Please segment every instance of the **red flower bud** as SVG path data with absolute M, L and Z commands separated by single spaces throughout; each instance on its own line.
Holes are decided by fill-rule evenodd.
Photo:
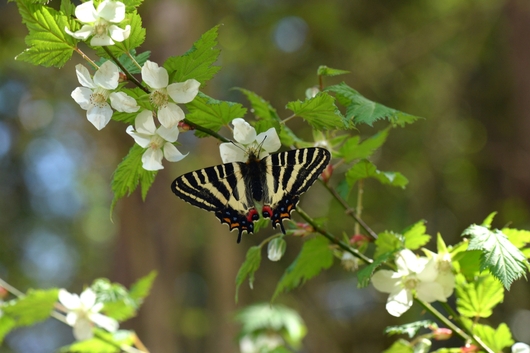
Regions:
M 180 132 L 187 132 L 185 131 L 193 130 L 193 127 L 183 121 L 179 121 L 178 123 L 178 127 Z
M 462 347 L 461 348 L 461 353 L 474 353 L 479 352 L 479 348 L 477 346 L 470 344 L 466 344 L 466 346 Z
M 433 337 L 436 340 L 445 340 L 449 339 L 452 335 L 452 330 L 447 328 L 437 328 L 432 331 Z
M 350 244 L 357 248 L 361 247 L 362 246 L 371 241 L 371 238 L 365 235 L 361 234 L 354 234 L 350 239 Z
M 325 184 L 326 183 L 327 183 L 331 177 L 333 173 L 333 165 L 329 164 L 328 165 L 324 170 L 321 175 L 321 177 Z
M 0 299 L 5 299 L 9 294 L 9 293 L 4 287 L 0 287 Z

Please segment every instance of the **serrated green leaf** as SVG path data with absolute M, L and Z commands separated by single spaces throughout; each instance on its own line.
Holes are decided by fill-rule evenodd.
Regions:
M 157 173 L 156 171 L 148 171 L 143 169 L 141 159 L 145 149 L 136 144 L 134 144 L 127 155 L 118 166 L 113 176 L 111 187 L 114 194 L 114 198 L 111 205 L 111 213 L 118 199 L 130 195 L 137 187 L 140 183 L 142 194 L 142 199 L 145 199 L 147 192 L 152 184 Z
M 106 51 L 107 49 L 116 57 L 120 57 L 139 47 L 145 40 L 146 36 L 146 32 L 145 28 L 142 28 L 142 21 L 141 17 L 135 9 L 131 12 L 127 12 L 124 20 L 120 26 L 124 28 L 126 24 L 131 26 L 131 31 L 129 37 L 122 42 L 117 42 L 113 45 L 104 47 L 99 46 L 94 48 L 98 56 L 110 59 L 110 57 Z
M 502 323 L 495 329 L 487 325 L 479 324 L 474 323 L 472 327 L 473 327 L 473 332 L 476 336 L 480 337 L 483 342 L 494 352 L 502 352 L 506 348 L 511 346 L 515 343 L 512 337 L 509 327 L 504 323 Z
M 426 231 L 425 220 L 421 220 L 404 231 L 403 234 L 405 241 L 405 248 L 412 250 L 415 250 L 423 246 L 429 242 L 431 236 L 425 233 Z
M 342 157 L 348 163 L 356 159 L 365 159 L 371 156 L 375 150 L 381 146 L 385 142 L 389 132 L 389 127 L 379 132 L 375 135 L 359 143 L 360 139 L 360 136 L 356 136 L 352 137 L 345 142 L 340 149 L 340 153 Z
M 62 67 L 71 57 L 73 52 L 76 47 L 77 40 L 65 32 L 64 27 L 76 28 L 77 24 L 74 20 L 49 7 L 32 3 L 28 0 L 16 0 L 16 2 L 24 24 L 28 27 L 29 33 L 24 40 L 29 47 L 14 59 L 25 61 L 35 65 Z
M 236 294 L 235 298 L 236 304 L 238 301 L 238 294 L 239 288 L 244 281 L 245 281 L 248 276 L 249 280 L 249 284 L 251 289 L 253 288 L 254 277 L 254 273 L 258 270 L 261 262 L 261 246 L 253 246 L 247 251 L 246 258 L 244 262 L 238 272 L 236 279 Z
M 126 7 L 126 11 L 127 13 L 131 12 L 138 7 L 143 3 L 143 0 L 122 0 Z
M 485 218 L 482 224 L 482 226 L 484 226 L 488 228 L 490 228 L 494 217 L 496 216 L 497 212 L 492 212 Z
M 129 294 L 132 299 L 135 300 L 138 305 L 142 302 L 144 298 L 148 296 L 151 290 L 153 283 L 157 276 L 157 271 L 153 270 L 147 275 L 137 280 L 130 288 Z
M 379 171 L 375 165 L 369 161 L 363 159 L 357 163 L 352 166 L 346 173 L 346 180 L 351 189 L 358 180 L 362 179 L 373 178 L 384 184 L 395 186 L 403 188 L 408 184 L 408 179 L 399 172 L 385 172 Z
M 185 105 L 189 109 L 189 114 L 186 115 L 186 119 L 191 122 L 214 131 L 218 131 L 221 127 L 229 124 L 233 119 L 243 117 L 246 113 L 247 109 L 240 104 L 226 101 L 220 101 L 209 97 L 202 93 L 200 91 L 193 101 Z M 196 131 L 196 135 L 202 137 L 206 135 L 200 134 Z
M 218 26 L 216 26 L 211 29 L 202 35 L 200 39 L 194 43 L 192 48 L 182 56 L 170 57 L 163 65 L 168 71 L 171 82 L 183 82 L 189 79 L 194 79 L 200 82 L 202 86 L 209 80 L 219 71 L 220 66 L 212 66 L 217 60 L 220 53 L 220 49 L 214 48 L 217 46 Z
M 528 263 L 524 254 L 515 246 L 511 243 L 503 232 L 497 229 L 491 230 L 484 226 L 472 225 L 463 232 L 462 237 L 467 235 L 471 237 L 467 250 L 478 250 L 482 251 L 481 262 L 481 270 L 488 269 L 497 278 L 502 282 L 506 289 L 509 289 L 513 281 L 525 275 Z
M 520 249 L 521 249 L 527 245 L 530 241 L 530 231 L 525 230 L 521 230 L 509 228 L 503 228 L 502 231 L 508 238 L 509 241 L 515 246 Z
M 472 251 L 467 251 L 459 252 L 455 255 L 452 255 L 452 258 L 459 263 L 460 267 L 460 271 L 468 280 L 472 280 L 475 276 L 477 274 L 481 272 L 480 267 L 482 252 L 477 250 Z
M 462 315 L 470 318 L 483 317 L 485 318 L 491 316 L 493 308 L 498 304 L 504 300 L 504 291 L 501 283 L 496 280 L 490 275 L 484 275 L 477 277 L 469 283 L 462 275 L 457 275 L 456 280 L 457 284 L 456 286 L 457 308 L 458 312 Z
M 1 345 L 3 341 L 5 336 L 13 329 L 16 327 L 16 320 L 6 314 L 4 314 L 0 316 L 0 345 Z
M 127 71 L 132 74 L 139 74 L 141 71 L 141 67 L 147 60 L 150 56 L 151 52 L 150 51 L 146 51 L 136 55 L 136 50 L 132 49 L 129 54 L 123 54 L 118 57 L 118 61 L 122 64 Z M 101 66 L 105 62 L 109 60 L 108 58 L 101 56 L 100 60 L 96 61 L 96 65 Z
M 378 258 L 382 256 L 387 253 L 393 253 L 400 250 L 404 249 L 404 239 L 403 235 L 392 232 L 386 231 L 378 234 L 378 239 L 375 240 L 376 249 L 374 254 L 374 258 Z
M 393 343 L 391 347 L 384 351 L 382 352 L 385 353 L 414 353 L 412 346 L 408 341 L 401 339 L 399 339 Z
M 96 334 L 94 338 L 82 341 L 78 341 L 71 345 L 63 347 L 59 350 L 62 353 L 118 353 L 124 351 L 119 347 L 124 346 L 130 347 L 133 345 L 135 336 L 133 332 L 124 330 L 120 330 L 116 332 L 112 333 L 107 332 L 101 329 L 95 328 L 94 330 Z
M 324 92 L 320 92 L 315 97 L 301 101 L 289 102 L 286 107 L 288 109 L 294 112 L 294 114 L 301 117 L 312 126 L 315 130 L 342 129 L 348 127 L 348 124 L 334 103 L 335 98 Z
M 380 266 L 388 261 L 394 257 L 395 251 L 390 251 L 392 252 L 387 252 L 382 254 L 374 259 L 372 263 L 366 266 L 357 272 L 358 285 L 357 283 L 358 288 L 362 288 L 368 286 L 368 285 L 373 274 Z
M 299 286 L 308 280 L 319 274 L 322 270 L 327 269 L 333 264 L 333 253 L 329 247 L 329 241 L 325 238 L 321 236 L 318 236 L 305 242 L 299 254 L 293 263 L 289 266 L 280 280 L 273 295 L 272 300 L 273 300 L 282 292 L 291 290 Z
M 387 120 L 394 124 L 402 126 L 412 123 L 420 118 L 385 106 L 370 100 L 363 96 L 357 91 L 344 83 L 339 83 L 341 84 L 331 86 L 326 89 L 327 91 L 331 91 L 336 93 L 339 102 L 346 107 L 346 119 L 353 119 L 353 122 L 357 124 L 364 123 L 370 126 L 375 122 L 382 119 Z
M 52 311 L 58 299 L 58 289 L 51 289 L 49 290 L 29 290 L 25 296 L 5 303 L 2 308 L 3 312 L 15 320 L 17 326 L 28 326 L 47 319 Z
M 279 122 L 280 120 L 276 110 L 270 104 L 270 103 L 255 93 L 249 90 L 241 88 L 234 88 L 241 92 L 246 96 L 249 101 L 251 105 L 252 110 L 251 111 L 254 115 L 260 119 L 267 120 L 271 120 Z
M 68 18 L 76 16 L 75 15 L 75 8 L 76 6 L 69 0 L 61 0 L 60 11 L 62 14 Z M 44 1 L 46 2 L 42 4 L 48 3 L 50 1 Z
M 437 236 L 437 253 L 440 254 L 445 254 L 449 253 L 449 251 L 440 233 L 438 233 Z
M 334 76 L 346 74 L 350 73 L 350 71 L 337 69 L 330 68 L 324 65 L 320 65 L 317 71 L 317 75 L 322 76 Z
M 437 327 L 436 323 L 430 320 L 421 320 L 423 321 L 418 321 L 402 325 L 396 326 L 390 326 L 386 328 L 384 332 L 388 335 L 403 334 L 407 334 L 411 340 L 415 336 L 416 336 L 420 329 L 424 328 Z

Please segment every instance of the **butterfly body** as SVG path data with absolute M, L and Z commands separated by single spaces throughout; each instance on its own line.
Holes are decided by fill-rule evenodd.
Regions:
M 259 160 L 258 153 L 250 150 L 247 162 L 233 162 L 202 169 L 185 174 L 177 178 L 172 184 L 172 191 L 186 202 L 203 209 L 213 212 L 221 222 L 228 224 L 230 230 L 238 229 L 238 244 L 244 231 L 251 233 L 255 230 L 253 222 L 259 219 L 260 215 L 266 218 L 270 218 L 274 228 L 280 225 L 281 231 L 286 233 L 282 223 L 283 219 L 290 219 L 290 215 L 296 206 L 300 197 L 314 182 L 322 172 L 329 162 L 331 155 L 326 149 L 314 147 L 295 150 L 273 154 Z M 262 205 L 260 213 L 256 208 L 256 203 Z

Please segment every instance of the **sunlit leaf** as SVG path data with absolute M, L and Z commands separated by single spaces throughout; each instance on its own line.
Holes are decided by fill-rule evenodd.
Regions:
M 58 299 L 58 289 L 50 289 L 48 290 L 29 290 L 26 295 L 20 298 L 11 300 L 3 305 L 2 310 L 5 314 L 14 319 L 17 326 L 28 326 L 47 319 L 52 311 Z
M 378 234 L 378 238 L 375 241 L 376 248 L 374 258 L 380 258 L 383 254 L 388 253 L 393 253 L 404 248 L 404 242 L 405 240 L 402 234 L 386 231 Z
M 303 101 L 288 102 L 286 108 L 294 112 L 294 114 L 301 117 L 314 128 L 318 130 L 337 129 L 342 129 L 348 127 L 348 125 L 344 118 L 334 103 L 335 98 L 324 92 L 320 92 L 315 97 L 307 99 Z
M 390 326 L 385 329 L 385 334 L 391 335 L 400 334 L 404 334 L 408 335 L 410 339 L 417 335 L 420 329 L 425 328 L 436 327 L 436 325 L 433 321 L 429 320 L 421 320 L 423 321 L 418 321 L 402 325 L 396 326 Z
M 350 71 L 343 70 L 330 68 L 324 65 L 320 65 L 317 71 L 317 75 L 322 76 L 334 76 L 346 74 L 350 73 Z
M 373 274 L 380 266 L 390 260 L 394 258 L 395 251 L 390 251 L 392 252 L 387 252 L 382 254 L 374 259 L 372 263 L 364 267 L 357 272 L 358 284 L 356 285 L 360 288 L 367 287 Z
M 456 279 L 457 281 L 456 291 L 457 303 L 457 310 L 461 315 L 472 318 L 479 317 L 489 317 L 492 313 L 492 309 L 504 299 L 504 290 L 502 284 L 490 275 L 484 275 L 474 278 L 471 282 L 466 281 L 462 275 L 458 275 Z
M 383 351 L 383 353 L 414 353 L 414 351 L 412 345 L 408 341 L 401 339 L 399 339 L 393 343 L 391 347 Z
M 408 228 L 403 232 L 403 236 L 405 240 L 405 248 L 412 250 L 416 250 L 425 245 L 429 242 L 431 236 L 425 233 L 426 231 L 425 220 L 421 220 Z

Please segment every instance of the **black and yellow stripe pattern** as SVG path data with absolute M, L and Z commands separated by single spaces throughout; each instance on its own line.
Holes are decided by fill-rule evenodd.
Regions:
M 179 197 L 190 204 L 214 213 L 222 223 L 228 224 L 230 230 L 238 229 L 238 244 L 243 232 L 253 233 L 253 222 L 259 219 L 259 214 L 254 205 L 255 201 L 262 204 L 262 217 L 271 218 L 273 227 L 280 225 L 282 232 L 286 233 L 281 221 L 290 218 L 290 214 L 298 202 L 300 195 L 307 191 L 327 166 L 331 158 L 330 152 L 323 148 L 315 148 L 300 149 L 269 155 L 260 160 L 254 152 L 250 152 L 247 162 L 234 162 L 202 169 L 185 174 L 177 178 L 172 184 L 172 191 Z

